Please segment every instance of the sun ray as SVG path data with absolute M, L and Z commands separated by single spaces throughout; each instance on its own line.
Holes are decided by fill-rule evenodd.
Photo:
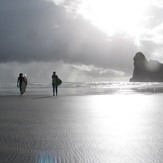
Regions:
M 128 32 L 129 34 L 133 34 L 141 30 L 142 27 L 140 25 L 144 20 L 145 16 L 145 12 L 149 4 L 150 0 L 122 0 L 83 0 L 81 5 L 79 8 L 78 13 L 82 15 L 87 19 L 89 19 L 92 23 L 105 32 L 109 35 L 112 35 L 117 32 L 122 31 Z

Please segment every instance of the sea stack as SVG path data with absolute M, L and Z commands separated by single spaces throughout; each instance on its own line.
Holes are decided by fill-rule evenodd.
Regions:
M 153 60 L 147 61 L 147 60 L 143 53 L 140 52 L 136 53 L 136 54 L 133 59 L 134 61 L 134 65 L 133 76 L 130 80 L 130 82 L 163 82 L 163 64 L 160 63 L 160 62 Z

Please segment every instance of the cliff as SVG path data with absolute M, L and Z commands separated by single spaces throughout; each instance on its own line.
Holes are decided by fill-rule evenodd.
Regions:
M 139 52 L 134 56 L 134 64 L 133 77 L 129 80 L 132 82 L 163 82 L 163 64 L 162 64 L 157 61 L 152 60 L 148 61 L 147 60 L 143 53 Z

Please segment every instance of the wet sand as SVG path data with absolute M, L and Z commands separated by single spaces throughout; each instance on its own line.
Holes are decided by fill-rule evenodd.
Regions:
M 34 94 L 27 94 L 21 97 L 21 96 L 15 94 L 11 95 L 0 95 L 0 162 L 5 163 L 89 163 L 163 163 L 163 158 L 163 94 L 135 94 L 91 95 L 70 95 L 72 96 L 62 95 L 55 97 L 51 96 L 51 94 L 42 95 Z

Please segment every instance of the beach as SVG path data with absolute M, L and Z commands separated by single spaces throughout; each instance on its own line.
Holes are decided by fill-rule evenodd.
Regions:
M 163 160 L 163 110 L 163 93 L 123 93 L 121 92 L 108 94 L 100 93 L 88 93 L 88 89 L 84 91 L 79 90 L 75 91 L 73 89 L 71 93 L 63 88 L 59 90 L 59 96 L 52 96 L 51 90 L 47 89 L 42 89 L 39 91 L 35 89 L 29 89 L 22 97 L 17 93 L 19 92 L 1 91 L 0 98 L 0 162 L 5 163 L 78 163 L 161 163 Z

